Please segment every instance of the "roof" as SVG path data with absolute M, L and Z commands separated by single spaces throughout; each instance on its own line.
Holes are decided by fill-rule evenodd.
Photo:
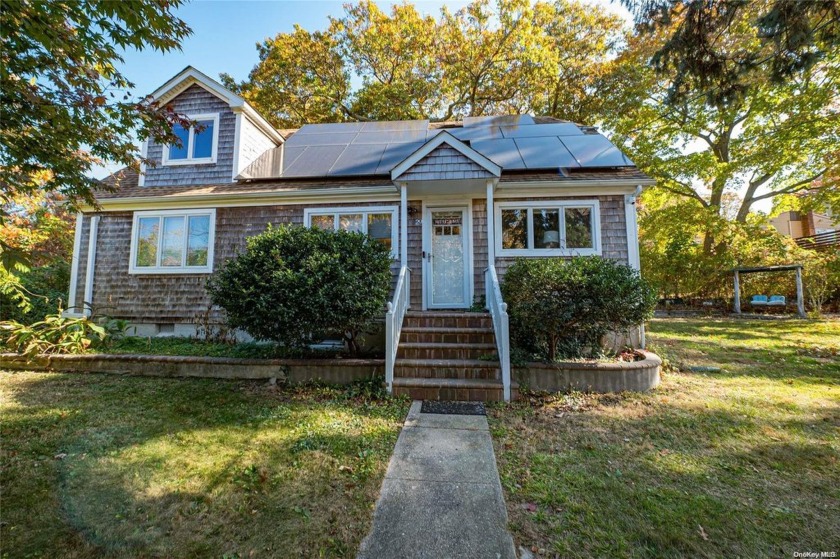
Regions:
M 306 125 L 299 129 L 282 131 L 286 141 L 282 146 L 263 154 L 242 171 L 238 178 L 248 180 L 270 180 L 284 178 L 365 176 L 386 176 L 440 133 L 447 133 L 478 155 L 501 168 L 503 172 L 565 169 L 624 168 L 636 166 L 623 153 L 595 128 L 548 117 L 533 117 L 529 115 L 502 115 L 482 117 L 466 117 L 463 122 L 432 123 L 427 120 L 327 123 Z

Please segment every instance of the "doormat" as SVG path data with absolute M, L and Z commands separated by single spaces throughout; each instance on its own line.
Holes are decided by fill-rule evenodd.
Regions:
M 471 415 L 486 415 L 486 410 L 483 402 L 447 401 L 423 400 L 421 407 L 421 413 L 434 414 Z

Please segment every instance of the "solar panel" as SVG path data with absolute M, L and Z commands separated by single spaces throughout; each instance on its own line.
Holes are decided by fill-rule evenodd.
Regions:
M 526 114 L 524 115 L 503 115 L 491 116 L 469 117 L 465 117 L 463 121 L 463 127 L 469 127 L 500 126 L 507 125 L 513 125 L 534 124 L 535 122 L 531 115 Z
M 386 144 L 366 144 L 356 145 L 354 144 L 347 147 L 337 159 L 328 173 L 329 176 L 356 175 L 372 175 L 376 174 L 377 168 L 384 152 L 386 148 Z
M 408 143 L 421 141 L 425 141 L 426 137 L 426 130 L 414 129 L 405 129 L 401 130 L 383 130 L 371 132 L 360 132 L 352 141 L 353 144 L 376 144 L 399 143 Z
M 379 163 L 375 174 L 389 174 L 393 168 L 422 146 L 426 142 L 418 142 L 414 143 L 388 144 Z
M 505 138 L 537 137 L 552 136 L 583 135 L 583 131 L 575 123 L 549 123 L 547 124 L 539 124 L 515 126 L 501 126 L 501 131 Z
M 339 145 L 327 145 L 325 146 L 309 146 L 289 165 L 284 165 L 283 177 L 323 177 L 327 176 L 329 171 L 347 146 Z
M 404 120 L 401 121 L 364 122 L 360 130 L 363 132 L 386 131 L 413 130 L 427 130 L 429 125 L 429 120 Z
M 313 134 L 313 133 L 301 135 L 297 133 L 292 136 L 286 143 L 287 145 L 296 146 L 323 145 L 348 145 L 354 141 L 358 134 L 354 132 L 347 133 L 343 132 L 337 132 L 335 133 L 321 133 Z
M 555 169 L 561 167 L 567 168 L 580 166 L 571 154 L 555 135 L 550 137 L 534 137 L 518 138 L 514 140 L 527 169 Z
M 497 126 L 485 126 L 487 127 L 454 128 L 447 131 L 457 138 L 463 141 L 485 140 L 494 139 L 502 139 L 503 136 L 499 127 Z
M 635 165 L 622 152 L 605 137 L 599 134 L 588 135 L 561 137 L 560 139 L 582 167 L 598 167 L 631 166 Z
M 359 132 L 366 123 L 356 122 L 349 122 L 345 123 L 334 123 L 312 124 L 307 124 L 301 127 L 294 135 L 303 135 L 314 134 Z
M 527 169 L 526 166 L 513 139 L 492 139 L 490 140 L 479 140 L 471 142 L 471 147 L 500 166 L 505 170 Z

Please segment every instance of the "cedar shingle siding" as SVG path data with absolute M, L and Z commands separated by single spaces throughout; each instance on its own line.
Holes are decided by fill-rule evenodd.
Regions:
M 471 179 L 494 178 L 491 173 L 447 144 L 443 144 L 433 150 L 409 169 L 400 177 L 400 181 L 435 180 L 454 180 Z
M 208 274 L 128 274 L 133 212 L 107 212 L 101 214 L 98 230 L 93 296 L 93 305 L 97 313 L 139 322 L 170 322 L 191 323 L 209 308 L 210 303 L 204 288 Z M 395 206 L 396 202 L 362 202 L 250 207 L 224 207 L 216 209 L 215 255 L 214 270 L 244 247 L 246 238 L 264 231 L 268 224 L 303 224 L 305 208 L 336 206 Z M 596 196 L 600 203 L 602 256 L 628 263 L 624 202 L 623 195 Z M 423 274 L 422 247 L 422 201 L 410 200 L 409 205 L 408 232 L 408 265 L 412 270 L 411 303 L 416 309 L 422 306 Z M 474 295 L 478 298 L 484 294 L 484 270 L 487 266 L 487 216 L 485 199 L 473 199 L 472 204 Z M 82 223 L 76 296 L 77 306 L 83 301 L 91 218 L 87 214 Z M 496 265 L 500 279 L 516 258 L 496 257 Z M 395 283 L 399 268 L 399 261 L 392 266 Z M 563 199 L 590 199 L 594 197 L 576 196 Z M 393 226 L 399 228 L 399 213 Z M 524 198 L 520 200 L 534 200 L 540 198 Z
M 150 140 L 146 156 L 158 165 L 146 168 L 145 187 L 184 185 L 211 184 L 231 182 L 233 177 L 233 160 L 235 137 L 235 116 L 228 104 L 198 85 L 193 85 L 177 96 L 170 104 L 176 112 L 189 115 L 218 113 L 220 116 L 216 164 L 162 166 L 163 146 Z

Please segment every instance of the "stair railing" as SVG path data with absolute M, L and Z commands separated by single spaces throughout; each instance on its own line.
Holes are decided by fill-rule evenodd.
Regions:
M 405 314 L 409 307 L 410 301 L 410 280 L 411 270 L 406 266 L 401 266 L 392 302 L 387 302 L 386 325 L 386 363 L 385 372 L 386 388 L 389 394 L 392 393 L 393 387 L 394 367 L 397 354 L 402 326 Z
M 507 305 L 503 300 L 495 266 L 492 265 L 485 269 L 485 294 L 486 304 L 492 318 L 496 342 L 502 373 L 504 400 L 509 403 L 511 397 L 510 343 L 509 336 L 509 319 L 507 311 Z

